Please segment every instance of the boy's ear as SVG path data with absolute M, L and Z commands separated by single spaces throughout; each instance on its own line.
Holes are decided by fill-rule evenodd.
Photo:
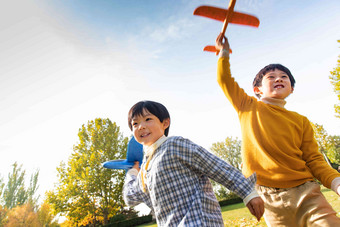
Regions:
M 168 128 L 170 125 L 170 118 L 166 118 L 168 119 L 164 119 L 162 123 L 163 124 L 164 130 Z
M 262 93 L 259 87 L 254 87 L 253 89 L 255 94 L 257 94 L 261 95 Z
M 291 88 L 291 93 L 293 93 L 294 89 L 294 87 Z

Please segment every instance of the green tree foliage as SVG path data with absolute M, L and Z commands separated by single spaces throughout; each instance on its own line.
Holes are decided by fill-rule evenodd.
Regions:
M 325 157 L 326 161 L 334 168 L 336 168 L 340 163 L 340 137 L 338 136 L 334 136 L 328 135 L 327 131 L 324 129 L 323 125 L 320 125 L 315 123 L 311 123 L 314 131 L 314 135 L 316 140 L 318 144 L 319 150 Z
M 234 139 L 231 137 L 227 137 L 224 142 L 220 142 L 214 143 L 212 145 L 211 150 L 214 154 L 230 164 L 234 167 L 240 170 L 241 170 L 241 141 L 237 139 L 239 138 Z
M 1 227 L 4 226 L 7 220 L 7 209 L 1 205 L 0 206 L 0 225 Z
M 40 196 L 35 197 L 35 193 L 36 194 L 39 187 L 38 185 L 38 181 L 39 171 L 36 171 L 36 172 L 32 174 L 30 180 L 30 184 L 27 190 L 26 189 L 27 198 L 28 198 L 27 202 L 32 205 L 35 210 L 38 203 L 38 200 Z
M 55 190 L 47 193 L 48 202 L 52 205 L 56 213 L 60 213 L 68 218 L 74 226 L 85 225 L 90 224 L 95 225 L 99 222 L 107 224 L 110 217 L 120 212 L 124 206 L 122 195 L 122 189 L 125 171 L 121 170 L 112 170 L 103 168 L 102 163 L 109 160 L 118 159 L 122 159 L 126 154 L 128 139 L 123 137 L 118 126 L 107 119 L 98 118 L 93 121 L 89 121 L 87 125 L 83 125 L 79 130 L 78 136 L 79 140 L 78 144 L 73 147 L 73 152 L 66 165 L 63 161 L 57 169 L 59 179 L 57 184 Z
M 13 169 L 12 173 L 9 173 L 8 178 L 8 182 L 3 191 L 3 198 L 5 205 L 6 208 L 11 209 L 19 205 L 22 205 L 27 200 L 27 196 L 24 184 L 25 176 L 25 170 L 22 170 L 22 165 L 18 166 L 18 165 L 19 164 L 15 163 L 13 165 Z
M 337 61 L 337 66 L 329 73 L 331 74 L 329 77 L 330 80 L 332 85 L 333 85 L 333 89 L 337 96 L 339 101 L 340 101 L 340 56 L 339 54 L 339 58 Z M 336 117 L 340 118 L 340 104 L 335 104 L 334 107 L 336 115 Z M 340 43 L 340 40 L 337 41 Z
M 328 152 L 328 156 L 331 161 L 339 165 L 340 165 L 340 136 L 329 136 L 330 146 Z
M 210 149 L 214 154 L 222 159 L 227 162 L 234 167 L 240 170 L 241 170 L 241 141 L 237 139 L 239 138 L 233 139 L 232 137 L 228 137 L 222 142 L 213 143 L 211 148 Z M 227 199 L 233 198 L 236 196 L 223 186 L 213 181 L 212 182 L 214 190 L 216 196 L 219 201 Z
M 17 206 L 25 204 L 26 202 L 30 202 L 34 207 L 39 199 L 34 197 L 38 187 L 38 182 L 39 170 L 32 174 L 30 182 L 30 185 L 27 189 L 25 186 L 25 170 L 22 170 L 22 165 L 19 166 L 15 161 L 12 172 L 8 174 L 8 182 L 5 186 L 1 179 L 0 186 L 0 192 L 2 192 L 2 201 L 7 209 L 11 209 Z
M 3 203 L 2 198 L 3 191 L 5 184 L 3 178 L 3 176 L 2 178 L 0 174 L 0 204 L 2 204 Z
M 314 131 L 314 135 L 316 140 L 318 144 L 319 150 L 320 152 L 326 154 L 327 156 L 327 152 L 330 145 L 329 143 L 328 136 L 329 138 L 328 134 L 324 128 L 323 125 L 320 125 L 315 123 L 311 123 L 312 126 Z

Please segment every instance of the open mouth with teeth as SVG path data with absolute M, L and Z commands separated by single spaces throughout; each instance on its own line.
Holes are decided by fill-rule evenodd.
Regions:
M 282 85 L 278 85 L 274 86 L 274 88 L 284 88 L 284 86 Z
M 149 135 L 150 135 L 150 133 L 146 133 L 139 136 L 142 138 L 145 137 Z

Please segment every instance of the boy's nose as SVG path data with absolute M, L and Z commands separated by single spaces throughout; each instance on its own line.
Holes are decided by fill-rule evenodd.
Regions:
M 139 129 L 141 129 L 145 128 L 145 126 L 144 122 L 141 122 L 139 125 Z
M 277 76 L 276 81 L 281 82 L 283 81 L 281 77 L 278 77 Z

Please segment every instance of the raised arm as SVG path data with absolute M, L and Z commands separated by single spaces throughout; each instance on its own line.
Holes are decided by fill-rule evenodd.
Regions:
M 228 39 L 221 33 L 220 33 L 216 39 L 215 47 L 220 53 L 221 51 L 222 50 L 226 53 L 221 53 L 221 55 L 223 54 L 227 57 L 229 57 L 230 46 L 229 45 Z

